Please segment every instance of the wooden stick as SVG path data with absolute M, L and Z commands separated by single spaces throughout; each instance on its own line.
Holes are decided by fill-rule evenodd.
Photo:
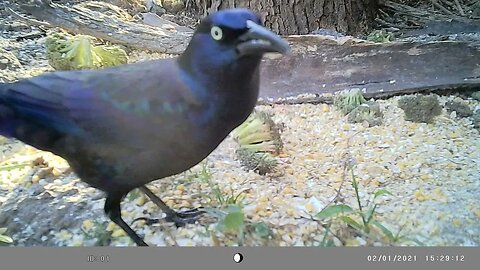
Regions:
M 465 13 L 463 9 L 458 0 L 454 0 L 455 3 L 459 12 L 462 16 L 465 16 Z
M 449 10 L 444 7 L 439 3 L 437 2 L 439 1 L 434 0 L 433 2 L 434 6 L 435 6 L 441 10 L 445 13 L 449 14 L 450 15 L 456 15 L 453 13 Z
M 6 7 L 6 11 L 11 15 L 20 20 L 28 24 L 33 25 L 40 26 L 53 27 L 49 23 L 40 21 L 34 19 L 28 18 L 16 12 L 8 7 Z

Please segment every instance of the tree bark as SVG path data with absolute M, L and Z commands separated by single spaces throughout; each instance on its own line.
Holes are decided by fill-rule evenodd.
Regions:
M 187 11 L 191 14 L 204 16 L 221 9 L 237 7 L 247 7 L 255 11 L 261 16 L 265 26 L 282 35 L 299 34 L 305 34 L 310 33 L 320 28 L 324 28 L 351 35 L 362 33 L 368 30 L 376 15 L 378 0 L 262 0 L 196 0 L 194 1 L 188 1 Z

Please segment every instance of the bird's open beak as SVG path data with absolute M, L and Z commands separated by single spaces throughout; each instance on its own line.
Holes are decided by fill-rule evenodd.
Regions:
M 265 53 L 270 52 L 277 52 L 283 54 L 290 54 L 290 47 L 288 43 L 283 39 L 279 36 L 264 27 L 259 25 L 252 21 L 248 20 L 247 25 L 248 31 L 238 38 L 242 41 L 236 46 L 240 56 L 247 55 L 256 55 Z

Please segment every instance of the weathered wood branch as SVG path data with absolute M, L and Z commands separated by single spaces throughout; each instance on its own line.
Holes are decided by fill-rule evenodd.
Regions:
M 261 91 L 260 95 L 266 103 L 293 103 L 297 102 L 304 103 L 328 102 L 331 100 L 320 95 L 355 88 L 365 89 L 367 97 L 386 97 L 398 94 L 444 90 L 459 90 L 476 88 L 480 87 L 480 44 L 450 41 L 427 43 L 423 42 L 413 43 L 400 43 L 378 44 L 363 42 L 353 39 L 340 42 L 323 38 L 319 36 L 292 36 L 287 38 L 293 46 L 294 54 L 289 57 L 282 57 L 263 60 L 261 74 Z M 300 95 L 305 97 L 294 98 Z
M 100 12 L 94 11 L 84 7 L 78 6 L 69 7 L 45 1 L 38 0 L 31 4 L 21 4 L 20 8 L 24 11 L 34 16 L 36 19 L 48 22 L 51 25 L 59 27 L 71 32 L 89 35 L 118 44 L 122 44 L 137 49 L 146 49 L 163 53 L 178 54 L 182 52 L 186 47 L 193 31 L 188 31 L 174 23 L 167 23 L 155 27 L 122 20 L 114 16 L 108 16 Z

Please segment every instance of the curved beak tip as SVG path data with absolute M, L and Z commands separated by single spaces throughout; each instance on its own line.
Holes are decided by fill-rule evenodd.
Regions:
M 286 44 L 285 49 L 281 52 L 280 53 L 287 56 L 291 56 L 292 54 L 292 50 L 288 43 L 286 41 Z
M 240 44 L 239 49 L 243 54 L 258 53 L 275 52 L 279 53 L 283 55 L 291 55 L 291 49 L 287 41 L 271 31 L 264 27 L 254 22 L 249 20 L 247 23 L 247 28 L 249 29 L 241 38 L 246 44 Z

